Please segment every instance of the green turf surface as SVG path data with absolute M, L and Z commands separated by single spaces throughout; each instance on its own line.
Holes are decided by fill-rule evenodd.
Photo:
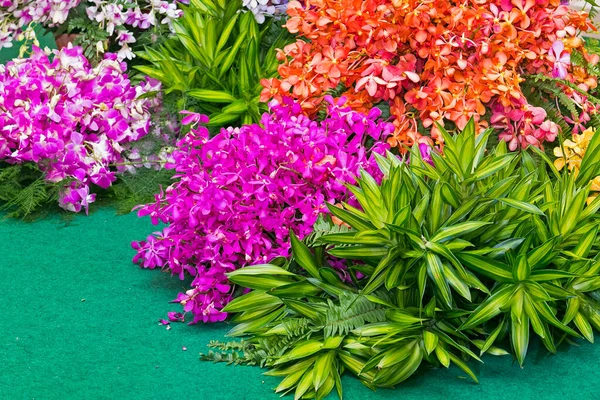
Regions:
M 170 331 L 158 325 L 158 320 L 179 306 L 167 303 L 185 286 L 161 271 L 142 270 L 130 262 L 134 252 L 130 247 L 130 240 L 143 238 L 154 229 L 147 219 L 138 219 L 134 214 L 118 217 L 110 208 L 99 208 L 88 217 L 80 214 L 67 223 L 57 216 L 33 223 L 10 220 L 0 223 L 0 399 L 233 399 L 277 399 L 270 389 L 276 385 L 277 379 L 261 376 L 261 370 L 254 367 L 231 367 L 198 361 L 198 354 L 211 339 L 222 339 L 228 326 L 173 324 Z M 484 357 L 485 365 L 474 366 L 481 381 L 480 385 L 473 384 L 457 369 L 427 371 L 411 379 L 395 391 L 383 390 L 373 393 L 351 378 L 344 379 L 345 398 L 366 400 L 387 399 L 597 399 L 600 380 L 600 347 L 583 343 L 578 347 L 564 347 L 555 357 L 538 350 L 531 351 L 522 371 L 509 356 L 500 358 Z

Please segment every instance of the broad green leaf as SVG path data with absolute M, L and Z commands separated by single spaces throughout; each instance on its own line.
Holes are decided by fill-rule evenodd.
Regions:
M 505 264 L 490 258 L 464 253 L 460 253 L 456 256 L 462 263 L 462 264 L 471 269 L 490 278 L 494 279 L 500 282 L 512 282 L 513 280 L 512 274 L 509 270 L 508 266 Z
M 290 309 L 303 316 L 312 320 L 317 320 L 320 315 L 316 308 L 311 304 L 289 298 L 282 300 L 285 305 Z
M 296 390 L 294 394 L 294 400 L 300 400 L 306 392 L 314 386 L 313 379 L 313 368 L 309 368 L 302 377 L 297 385 Z
M 562 323 L 566 325 L 568 325 L 575 317 L 579 311 L 581 302 L 579 298 L 577 297 L 573 297 L 575 298 L 571 298 L 567 299 L 567 308 L 563 317 Z
M 558 280 L 561 279 L 577 277 L 578 275 L 570 272 L 558 270 L 550 269 L 542 269 L 544 270 L 539 270 L 531 272 L 531 280 L 538 282 Z
M 475 327 L 492 318 L 499 314 L 500 314 L 502 308 L 506 308 L 511 301 L 515 288 L 512 284 L 501 289 L 494 293 L 478 306 L 462 325 L 459 329 L 464 330 Z
M 386 335 L 392 333 L 399 333 L 405 331 L 411 327 L 406 324 L 402 323 L 386 322 L 378 322 L 374 323 L 367 324 L 357 328 L 352 331 L 355 335 L 368 337 L 373 336 Z
M 553 251 L 558 243 L 559 237 L 547 240 L 539 246 L 532 250 L 528 252 L 527 257 L 527 261 L 533 271 L 534 270 L 547 266 L 555 256 L 557 254 Z
M 328 351 L 323 354 L 319 355 L 314 365 L 313 370 L 313 381 L 315 390 L 319 390 L 322 384 L 326 381 L 330 374 L 333 364 L 335 357 L 335 353 L 332 351 Z
M 308 340 L 296 343 L 292 350 L 290 351 L 284 356 L 275 362 L 274 365 L 277 365 L 310 356 L 320 351 L 323 347 L 323 343 L 319 341 L 315 340 Z
M 295 274 L 287 270 L 275 265 L 269 264 L 259 264 L 245 267 L 229 273 L 226 275 L 230 278 L 244 275 L 246 276 L 251 275 L 256 276 L 263 275 L 267 276 L 272 275 L 278 275 L 295 276 Z
M 522 255 L 517 258 L 516 264 L 513 267 L 513 278 L 517 281 L 522 281 L 528 279 L 531 274 L 531 268 L 529 264 L 525 255 Z
M 390 381 L 383 379 L 382 369 L 376 376 L 373 382 L 374 384 L 386 387 L 392 387 L 402 382 L 412 376 L 419 366 L 420 366 L 423 356 L 420 346 L 414 346 L 412 353 L 405 361 L 404 363 L 398 364 L 394 367 L 389 367 L 394 369 L 393 370 L 389 377 Z
M 461 296 L 471 302 L 471 295 L 468 284 L 468 276 L 466 281 L 462 280 L 453 269 L 453 268 L 447 265 L 444 265 L 444 275 L 449 285 L 457 291 Z
M 536 309 L 541 316 L 549 323 L 569 334 L 576 337 L 581 337 L 577 332 L 565 325 L 559 320 L 558 320 L 553 312 L 546 302 L 540 301 L 534 301 L 533 304 Z
M 501 332 L 503 331 L 505 323 L 505 322 L 504 318 L 498 325 L 489 335 L 484 342 L 481 347 L 477 346 L 480 348 L 480 355 L 482 355 L 490 349 L 498 337 Z
M 315 356 L 301 361 L 297 361 L 292 363 L 285 367 L 279 367 L 271 369 L 263 373 L 263 375 L 270 376 L 275 376 L 277 377 L 282 376 L 286 376 L 297 372 L 302 370 L 302 373 L 315 362 Z
M 276 297 L 269 295 L 264 292 L 255 290 L 234 299 L 223 309 L 223 312 L 239 312 L 253 310 L 276 305 L 281 304 L 281 300 Z
M 437 347 L 439 338 L 438 337 L 435 333 L 427 330 L 423 332 L 423 341 L 425 349 L 427 353 L 427 354 L 431 354 L 435 349 Z
M 437 232 L 431 239 L 432 242 L 442 242 L 446 240 L 453 239 L 457 237 L 474 231 L 484 226 L 491 224 L 491 222 L 475 221 L 469 221 L 467 222 L 459 223 L 452 226 L 444 227 L 438 230 Z
M 388 368 L 401 362 L 408 358 L 414 351 L 414 347 L 418 345 L 413 340 L 412 342 L 405 344 L 401 346 L 399 345 L 392 348 L 384 352 L 383 355 L 377 364 L 376 363 L 378 369 Z
M 452 297 L 449 286 L 444 273 L 444 267 L 438 256 L 428 251 L 425 258 L 427 265 L 427 271 L 429 276 L 434 282 L 439 300 L 448 308 L 452 308 Z
M 313 296 L 318 294 L 322 292 L 322 290 L 309 282 L 310 281 L 304 280 L 306 281 L 294 282 L 286 285 L 282 285 L 277 287 L 272 288 L 267 291 L 270 295 L 282 298 L 302 298 L 308 296 Z
M 573 321 L 581 333 L 589 342 L 594 343 L 594 335 L 592 327 L 585 317 L 584 317 L 582 313 L 577 313 Z
M 267 324 L 275 320 L 281 316 L 285 312 L 281 307 L 277 311 L 267 314 L 259 318 L 246 322 L 238 324 L 228 331 L 226 335 L 231 337 L 244 336 L 264 327 Z
M 479 381 L 476 376 L 466 363 L 465 363 L 458 357 L 451 352 L 448 352 L 448 355 L 451 361 L 470 377 L 477 383 L 479 383 Z
M 498 201 L 509 206 L 514 208 L 528 213 L 535 214 L 543 216 L 545 215 L 539 208 L 534 205 L 520 200 L 516 200 L 511 198 L 499 198 Z
M 579 241 L 579 242 L 573 251 L 575 255 L 582 258 L 587 257 L 593 245 L 596 241 L 598 237 L 598 225 L 593 225 L 583 236 Z
M 511 342 L 518 362 L 521 367 L 523 367 L 524 361 L 527 353 L 529 342 L 530 333 L 529 332 L 529 317 L 524 313 L 519 320 L 514 314 L 511 314 Z
M 481 180 L 490 176 L 497 173 L 509 165 L 515 158 L 515 154 L 507 154 L 502 156 L 497 157 L 492 161 L 486 164 L 487 165 L 482 164 L 478 167 L 473 175 L 469 179 L 469 181 L 474 181 Z
M 300 241 L 292 230 L 290 230 L 290 235 L 292 250 L 293 257 L 300 266 L 305 270 L 314 278 L 318 279 L 320 278 L 319 271 L 319 266 L 316 260 L 306 245 Z
M 560 232 L 562 236 L 565 236 L 572 231 L 575 227 L 579 219 L 584 207 L 587 197 L 588 188 L 581 188 L 577 193 L 568 206 L 566 207 L 566 211 L 562 217 L 560 223 Z
M 240 14 L 236 14 L 233 18 L 228 21 L 221 33 L 215 50 L 217 54 L 221 51 L 226 44 L 229 39 L 230 36 L 237 23 L 237 20 Z
M 305 373 L 308 368 L 309 367 L 296 371 L 286 376 L 275 389 L 275 392 L 278 393 L 285 391 L 291 388 L 296 385 Z
M 482 351 L 481 354 L 486 353 L 491 355 L 500 356 L 511 354 L 506 351 L 500 348 L 494 346 L 490 346 L 486 351 Z M 481 350 L 485 344 L 485 341 L 481 340 L 472 340 L 473 344 L 474 344 Z
M 347 210 L 340 208 L 328 203 L 327 206 L 328 210 L 335 216 L 355 229 L 359 231 L 367 230 L 371 230 L 375 229 L 375 226 L 366 220 Z
M 387 239 L 382 236 L 359 236 L 357 232 L 346 232 L 342 233 L 334 233 L 321 236 L 318 241 L 323 243 L 336 244 L 341 244 L 348 245 L 352 244 L 363 245 L 382 245 L 386 243 Z
M 293 280 L 288 277 L 285 277 L 281 275 L 272 276 L 256 275 L 247 275 L 239 274 L 241 275 L 230 276 L 229 279 L 232 282 L 243 287 L 250 288 L 250 289 L 267 290 L 277 287 L 287 285 L 294 282 Z
M 438 359 L 443 366 L 447 368 L 450 366 L 450 357 L 448 351 L 441 345 L 437 345 L 435 349 L 435 353 Z

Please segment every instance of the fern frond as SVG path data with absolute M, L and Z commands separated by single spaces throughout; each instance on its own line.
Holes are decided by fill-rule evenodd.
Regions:
M 318 241 L 321 237 L 329 234 L 342 233 L 348 232 L 352 230 L 351 228 L 343 225 L 337 225 L 333 223 L 331 218 L 329 215 L 321 214 L 320 215 L 314 225 L 312 233 L 307 236 L 303 239 L 304 243 L 309 247 L 313 247 L 318 245 Z
M 381 322 L 385 321 L 385 306 L 371 302 L 363 296 L 347 293 L 340 298 L 340 305 L 335 305 L 329 299 L 329 307 L 325 316 L 325 322 L 323 328 L 325 338 L 341 335 L 346 335 L 351 331 L 367 323 Z

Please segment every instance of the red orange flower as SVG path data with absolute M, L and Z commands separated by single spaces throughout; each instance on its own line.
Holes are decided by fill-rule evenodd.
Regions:
M 517 146 L 536 145 L 553 138 L 557 127 L 544 119 L 526 117 L 531 110 L 520 87 L 527 74 L 552 74 L 556 60 L 550 52 L 553 43 L 560 41 L 568 54 L 573 49 L 583 52 L 591 62 L 598 62 L 586 54 L 581 40 L 576 37 L 578 31 L 592 28 L 586 14 L 570 10 L 557 0 L 307 0 L 302 3 L 295 1 L 289 3 L 287 29 L 301 37 L 297 42 L 280 51 L 279 85 L 273 80 L 266 82 L 262 98 L 291 96 L 299 101 L 308 113 L 316 112 L 324 95 L 341 84 L 348 90 L 343 94 L 356 109 L 363 109 L 379 102 L 389 102 L 396 130 L 391 142 L 395 145 L 412 144 L 420 140 L 419 129 L 435 127 L 434 120 L 449 128 L 462 128 L 472 116 L 480 127 L 487 126 L 486 109 L 494 109 L 493 125 L 510 130 L 503 137 Z M 566 78 L 584 90 L 597 86 L 596 80 L 580 69 L 568 65 Z M 434 128 L 432 137 L 440 141 Z M 523 119 L 516 121 L 507 114 Z

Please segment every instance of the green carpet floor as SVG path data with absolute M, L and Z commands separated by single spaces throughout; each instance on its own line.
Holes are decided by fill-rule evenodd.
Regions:
M 173 324 L 170 331 L 159 325 L 157 320 L 179 307 L 168 303 L 184 285 L 161 271 L 142 270 L 130 262 L 134 253 L 130 246 L 131 239 L 143 239 L 153 229 L 148 220 L 131 215 L 117 217 L 111 209 L 99 208 L 89 216 L 79 215 L 67 223 L 57 216 L 33 223 L 9 220 L 0 222 L 0 393 L 0 399 L 164 399 L 257 400 L 278 398 L 270 390 L 278 380 L 263 376 L 259 367 L 237 367 L 201 362 L 197 357 L 210 339 L 221 339 L 228 328 L 224 325 L 197 325 Z M 556 356 L 546 356 L 543 351 L 532 350 L 522 371 L 510 358 L 484 357 L 485 364 L 475 367 L 481 381 L 479 385 L 472 383 L 457 369 L 428 371 L 411 379 L 395 391 L 383 390 L 373 393 L 353 379 L 345 378 L 345 398 L 353 400 L 402 399 L 597 399 L 600 380 L 600 347 L 583 343 L 578 347 L 564 347 Z

